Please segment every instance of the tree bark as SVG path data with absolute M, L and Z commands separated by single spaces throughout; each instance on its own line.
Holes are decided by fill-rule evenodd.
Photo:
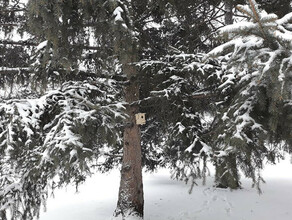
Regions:
M 3 220 L 7 220 L 5 211 L 0 211 L 0 219 Z
M 124 134 L 123 155 L 121 173 L 121 177 L 117 207 L 114 215 L 125 219 L 129 216 L 137 216 L 143 218 L 144 210 L 144 197 L 143 192 L 142 169 L 142 163 L 141 140 L 140 127 L 136 123 L 135 113 L 136 115 L 139 111 L 139 105 L 137 104 L 139 99 L 139 84 L 137 80 L 137 67 L 132 64 L 138 61 L 138 46 L 131 34 L 130 30 L 118 29 L 116 33 L 116 41 L 115 50 L 119 58 L 120 63 L 122 64 L 122 69 L 127 78 L 129 83 L 125 86 L 124 92 L 125 100 L 128 104 L 126 110 L 127 115 L 129 116 L 125 124 Z
M 225 12 L 226 10 L 225 17 L 225 25 L 228 25 L 233 23 L 233 11 L 232 13 L 233 5 L 232 0 L 225 0 Z
M 239 181 L 239 177 L 237 167 L 236 155 L 234 154 L 230 154 L 225 157 L 224 157 L 222 161 L 217 161 L 216 166 L 215 183 L 217 188 L 227 188 L 236 189 L 240 187 Z M 226 10 L 225 19 L 225 25 L 228 25 L 233 23 L 233 15 L 232 10 L 234 6 L 232 0 L 225 0 L 225 12 Z
M 116 216 L 121 215 L 125 217 L 133 215 L 136 216 L 143 217 L 144 207 L 143 185 L 142 178 L 142 164 L 141 141 L 141 137 L 139 125 L 136 124 L 135 114 L 139 112 L 139 106 L 135 105 L 128 105 L 126 110 L 129 117 L 124 132 L 123 159 L 122 163 L 121 176 L 119 195 L 117 206 L 115 213 Z M 132 103 L 139 100 L 139 86 L 137 82 L 133 81 L 125 89 L 125 98 L 128 103 Z M 135 74 L 135 67 L 126 66 L 123 70 L 132 73 L 130 74 Z
M 224 158 L 223 161 L 217 161 L 216 166 L 215 182 L 215 186 L 219 188 L 225 188 L 236 189 L 240 187 L 239 181 L 239 177 L 237 167 L 236 157 L 234 154 L 230 154 Z

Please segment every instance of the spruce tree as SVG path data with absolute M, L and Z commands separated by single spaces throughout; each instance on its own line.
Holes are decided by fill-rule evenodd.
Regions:
M 2 98 L 6 98 L 15 96 L 15 89 L 14 85 L 21 81 L 26 81 L 22 76 L 27 74 L 28 71 L 27 68 L 29 64 L 29 54 L 31 50 L 30 44 L 27 44 L 27 41 L 22 41 L 21 38 L 23 37 L 27 40 L 29 36 L 24 37 L 26 28 L 25 5 L 19 1 L 11 0 L 0 0 L 0 5 L 0 61 L 1 85 L 5 90 L 5 92 L 2 92 L 0 96 Z
M 221 74 L 218 75 L 223 83 L 219 86 L 222 96 L 222 100 L 217 122 L 214 127 L 216 134 L 212 140 L 216 143 L 214 149 L 214 153 L 217 163 L 227 162 L 231 174 L 235 174 L 232 170 L 234 166 L 234 162 L 228 161 L 229 155 L 235 155 L 237 164 L 244 172 L 247 177 L 250 177 L 257 186 L 262 179 L 260 173 L 265 158 L 274 163 L 281 151 L 278 147 L 283 141 L 285 149 L 289 151 L 291 147 L 291 132 L 285 132 L 283 128 L 289 128 L 290 114 L 286 115 L 291 109 L 291 87 L 290 68 L 291 44 L 289 26 L 288 24 L 291 19 L 291 13 L 280 19 L 274 14 L 268 14 L 264 11 L 260 10 L 258 4 L 253 0 L 249 0 L 247 6 L 238 5 L 237 9 L 250 19 L 247 21 L 227 26 L 221 29 L 221 35 L 229 37 L 227 42 L 211 51 L 208 55 L 219 57 L 222 63 L 223 68 Z M 238 175 L 233 175 L 233 178 L 238 181 Z
M 29 51 L 31 59 L 22 63 L 26 68 L 24 73 L 17 63 L 4 62 L 12 68 L 4 68 L 8 75 L 12 73 L 23 81 L 14 81 L 12 90 L 13 94 L 1 100 L 0 171 L 0 213 L 1 219 L 38 219 L 40 207 L 44 205 L 50 192 L 56 188 L 71 183 L 78 185 L 97 168 L 102 171 L 106 171 L 111 168 L 121 160 L 120 156 L 111 157 L 113 153 L 119 151 L 121 144 L 121 121 L 126 118 L 121 101 L 121 84 L 119 80 L 123 80 L 122 75 L 117 67 L 115 58 L 105 59 L 102 65 L 98 65 L 103 54 L 98 57 L 92 55 L 92 51 L 96 51 L 97 46 L 88 46 L 89 31 L 84 35 L 84 28 L 78 33 L 76 29 L 70 29 L 78 23 L 79 16 L 73 16 L 76 11 L 76 3 L 64 2 L 59 5 L 66 11 L 63 17 L 51 1 L 29 1 L 28 7 L 24 9 L 29 17 L 30 34 L 34 34 L 34 42 L 11 42 L 15 45 L 23 46 L 27 44 L 34 48 Z M 61 26 L 47 20 L 55 17 L 62 24 L 61 16 L 66 22 Z M 1 74 L 3 84 L 9 87 L 6 75 Z M 37 34 L 37 27 L 44 28 L 47 32 Z M 44 10 L 46 18 L 41 20 L 40 10 Z M 67 35 L 54 36 L 54 33 L 68 32 Z M 8 59 L 9 57 L 6 53 L 3 58 Z M 101 156 L 104 162 L 98 161 Z M 58 32 L 52 32 L 57 28 Z M 14 88 L 25 88 L 20 90 Z M 55 24 L 54 28 L 50 25 Z M 51 13 L 47 13 L 49 9 Z
M 124 129 L 124 163 L 122 167 L 122 178 L 119 199 L 115 215 L 125 218 L 129 215 L 143 216 L 143 192 L 141 174 L 141 153 L 139 128 L 136 124 L 134 114 L 139 112 L 139 104 L 143 103 L 151 91 L 147 86 L 148 77 L 140 68 L 141 60 L 151 60 L 166 59 L 169 51 L 192 50 L 188 46 L 192 43 L 184 31 L 178 31 L 180 25 L 170 17 L 183 18 L 182 10 L 175 4 L 171 5 L 166 1 L 63 1 L 42 1 L 30 0 L 25 11 L 28 18 L 29 32 L 34 39 L 30 44 L 33 48 L 28 66 L 27 86 L 29 93 L 18 93 L 17 98 L 6 102 L 3 106 L 3 126 L 13 122 L 23 128 L 21 142 L 16 142 L 11 153 L 7 150 L 19 137 L 3 127 L 2 150 L 7 155 L 3 161 L 3 174 L 12 170 L 21 183 L 9 196 L 22 199 L 27 202 L 23 210 L 17 202 L 7 206 L 12 200 L 4 200 L 8 194 L 4 193 L 11 182 L 9 178 L 2 183 L 1 188 L 5 209 L 1 214 L 18 212 L 15 218 L 30 218 L 37 216 L 40 205 L 45 202 L 47 190 L 73 181 L 79 185 L 97 164 L 91 162 L 101 156 L 106 157 L 106 162 L 97 166 L 104 172 L 122 159 L 119 157 L 121 146 L 120 130 Z M 164 107 L 170 106 L 174 111 L 177 106 L 181 106 L 175 115 L 182 113 L 193 120 L 196 125 L 188 124 L 189 130 L 181 135 L 185 140 L 181 152 L 194 141 L 200 129 L 200 120 L 195 114 L 195 103 L 186 103 L 186 109 L 177 94 Z M 190 99 L 193 92 L 201 87 L 192 87 L 186 83 L 192 68 L 183 64 L 184 56 L 173 56 L 174 62 L 183 61 L 179 68 L 186 68 L 179 74 L 183 77 L 176 82 L 175 73 L 166 71 L 165 78 L 172 77 L 170 88 L 172 91 L 177 83 L 181 85 L 182 92 L 188 91 L 186 98 Z M 149 136 L 153 124 L 159 125 L 154 129 L 161 128 L 157 119 L 163 117 L 150 114 L 149 121 L 153 122 L 144 127 L 143 137 L 151 137 L 150 145 L 161 143 L 163 136 L 156 140 L 154 136 Z M 144 149 L 144 165 L 152 170 L 162 162 L 160 157 L 149 151 L 154 148 Z M 123 117 L 118 104 L 122 99 L 121 95 L 125 95 L 126 112 L 129 117 L 122 126 L 116 125 L 117 130 L 110 128 Z M 179 129 L 178 120 L 187 120 L 180 117 L 173 121 L 164 136 Z M 39 157 L 21 151 L 22 142 L 30 143 L 26 147 L 31 150 L 37 149 L 36 153 Z M 36 186 L 33 191 L 36 200 L 26 200 L 29 189 L 28 185 Z M 197 13 L 201 13 L 208 18 L 209 14 L 204 14 L 209 6 L 200 2 Z M 155 91 L 161 89 L 164 79 L 155 79 Z M 136 177 L 130 185 L 126 180 L 134 169 Z M 23 153 L 23 161 L 16 160 L 10 155 Z M 168 144 L 176 148 L 183 143 L 169 140 Z M 84 130 L 100 131 L 88 138 Z M 51 181 L 53 177 L 61 175 L 61 180 L 53 185 Z M 56 159 L 58 154 L 69 158 L 62 162 Z M 196 47 L 200 48 L 201 38 L 196 34 Z M 192 21 L 188 18 L 182 22 L 185 27 Z M 62 165 L 65 170 L 59 174 L 55 172 Z M 195 9 L 195 3 L 189 1 L 185 3 Z M 172 36 L 163 38 L 164 45 L 160 46 L 161 36 Z M 195 56 L 189 56 L 188 60 L 202 59 Z M 152 19 L 155 25 L 160 25 L 160 29 L 154 30 Z M 125 194 L 130 195 L 132 199 L 125 201 Z M 43 169 L 48 170 L 49 175 L 42 175 Z M 38 168 L 32 172 L 27 171 L 33 166 Z M 33 117 L 34 125 L 26 122 Z M 4 169 L 4 164 L 9 164 L 9 170 Z M 147 105 L 141 108 L 151 112 Z M 68 140 L 68 131 L 74 141 Z M 83 153 L 83 144 L 89 153 Z M 192 13 L 192 19 L 196 18 L 196 13 Z M 5 111 L 9 107 L 16 111 Z M 34 181 L 41 179 L 40 185 Z M 174 44 L 179 39 L 181 44 Z M 144 94 L 139 99 L 139 92 Z M 12 130 L 20 130 L 12 126 Z M 41 193 L 39 189 L 47 189 Z M 178 160 L 184 160 L 182 155 Z M 175 160 L 169 160 L 173 165 Z M 192 33 L 197 34 L 195 28 Z M 23 165 L 28 168 L 22 170 Z
M 122 177 L 119 202 L 115 214 L 125 218 L 129 215 L 143 216 L 143 197 L 141 173 L 141 154 L 139 128 L 135 121 L 134 114 L 138 112 L 139 85 L 137 80 L 135 63 L 141 59 L 142 50 L 138 50 L 141 43 L 140 36 L 136 33 L 142 33 L 155 7 L 158 3 L 135 1 L 130 2 L 94 1 L 37 1 L 31 0 L 28 4 L 28 10 L 30 33 L 35 36 L 35 40 L 40 43 L 35 49 L 30 70 L 33 74 L 29 75 L 34 89 L 38 93 L 34 94 L 41 99 L 46 99 L 44 95 L 48 90 L 55 89 L 62 93 L 69 83 L 74 83 L 71 93 L 60 99 L 52 98 L 59 103 L 49 102 L 48 108 L 52 108 L 52 114 L 60 112 L 60 114 L 69 117 L 64 111 L 73 108 L 80 99 L 86 111 L 92 108 L 98 112 L 100 104 L 102 109 L 106 108 L 110 111 L 104 114 L 106 119 L 109 112 L 115 113 L 113 119 L 122 117 L 119 111 L 115 111 L 116 107 L 114 100 L 122 100 L 118 94 L 124 94 L 116 79 L 124 80 L 124 88 L 126 111 L 129 117 L 123 125 L 125 131 L 124 148 L 124 164 L 122 168 Z M 101 90 L 102 94 L 112 94 L 104 97 L 97 96 L 93 101 L 88 101 L 90 95 L 85 89 L 81 92 L 77 90 L 84 87 L 83 82 L 91 84 L 95 82 L 105 83 Z M 46 199 L 41 200 L 41 202 L 27 204 L 25 211 L 21 210 L 18 218 L 24 218 L 37 215 L 39 207 Z M 114 141 L 107 139 L 112 122 L 108 119 L 99 124 L 105 131 L 98 134 L 101 140 L 108 140 L 110 146 Z M 79 183 L 78 179 L 83 180 L 85 175 L 70 176 L 71 172 L 65 171 L 59 186 L 71 180 Z M 124 181 L 131 169 L 135 170 L 140 181 L 133 181 L 131 185 Z M 55 123 L 53 115 L 52 118 L 41 117 L 40 122 L 42 126 L 37 126 L 40 130 L 47 128 L 46 123 Z M 68 130 L 75 130 L 79 123 L 69 126 L 66 120 L 62 120 L 56 129 L 64 127 Z M 29 104 L 25 109 L 29 112 L 39 111 L 42 106 L 36 107 Z M 82 119 L 91 129 L 95 130 L 94 117 L 90 118 L 94 121 Z M 19 179 L 25 183 L 29 180 L 33 186 L 35 178 L 23 179 L 21 174 Z M 41 143 L 42 139 L 46 140 L 45 135 L 40 135 L 40 140 L 32 141 L 32 145 Z M 66 101 L 68 96 L 70 105 L 63 108 L 58 106 Z M 45 180 L 49 181 L 52 176 L 44 176 L 42 188 L 46 186 Z M 111 146 L 110 151 L 117 153 L 120 147 L 117 143 L 116 148 Z M 81 166 L 86 168 L 85 173 L 90 172 L 90 159 L 89 163 Z M 120 140 L 118 131 L 114 131 L 111 135 L 118 138 L 111 138 Z M 13 212 L 21 208 L 17 204 L 10 207 Z M 132 196 L 132 200 L 125 201 L 125 193 Z M 108 106 L 103 106 L 103 101 L 114 102 Z M 71 135 L 78 140 L 84 136 L 75 137 L 76 133 L 72 131 Z M 71 165 L 69 160 L 64 166 L 70 170 Z M 82 145 L 81 140 L 69 144 L 78 145 Z M 95 46 L 88 46 L 90 40 L 94 40 Z M 146 8 L 145 17 L 141 18 L 141 12 Z M 31 115 L 25 115 L 17 119 L 22 120 Z M 6 182 L 2 188 L 4 192 L 7 187 Z M 111 86 L 115 86 L 112 91 L 107 91 Z M 20 193 L 25 192 L 26 188 L 21 188 Z M 127 152 L 136 154 L 129 157 Z M 53 170 L 59 166 L 57 161 Z M 100 49 L 96 53 L 93 47 Z M 66 148 L 62 145 L 58 145 L 61 149 Z M 91 156 L 98 158 L 98 153 Z M 7 140 L 4 135 L 3 143 Z M 7 147 L 4 143 L 4 152 Z M 129 148 L 130 144 L 136 147 Z M 97 139 L 100 144 L 104 142 Z M 22 145 L 18 144 L 16 150 Z M 29 111 L 29 107 L 34 108 Z M 135 139 L 135 144 L 131 141 Z M 77 159 L 80 154 L 76 154 Z M 52 188 L 48 184 L 48 189 Z M 32 133 L 40 132 L 37 130 Z M 38 187 L 35 192 L 38 193 Z M 112 156 L 109 161 L 113 160 Z M 12 195 L 16 196 L 16 192 Z

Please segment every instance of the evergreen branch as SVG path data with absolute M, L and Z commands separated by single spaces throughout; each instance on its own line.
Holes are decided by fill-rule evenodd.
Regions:
M 260 23 L 260 18 L 257 12 L 255 4 L 252 0 L 249 0 L 250 5 L 254 15 L 255 20 L 259 23 Z
M 292 21 L 292 12 L 286 15 L 280 19 L 278 19 L 277 23 L 281 25 L 283 25 Z
M 34 42 L 28 41 L 21 41 L 5 40 L 0 40 L 0 44 L 6 45 L 10 45 L 27 46 L 38 46 L 39 44 Z M 89 50 L 99 50 L 102 48 L 98 46 L 81 45 L 71 45 L 74 47 L 82 47 L 82 49 Z
M 193 99 L 205 99 L 205 98 L 207 99 L 215 97 L 218 97 L 218 94 L 212 93 L 207 93 L 203 92 L 201 93 L 195 94 L 191 96 Z
M 0 74 L 17 74 L 21 72 L 32 72 L 32 69 L 28 67 L 22 67 L 14 68 L 4 67 L 0 67 Z
M 19 26 L 19 23 L 0 23 L 0 26 L 4 27 L 8 27 Z
M 7 45 L 11 45 L 26 46 L 36 46 L 39 44 L 29 41 L 20 41 L 4 40 L 0 40 L 0 44 Z
M 248 18 L 253 18 L 253 15 L 246 10 L 240 5 L 238 5 L 237 4 L 236 9 L 242 13 L 247 15 Z
M 2 10 L 1 8 L 0 13 L 2 14 L 7 13 L 22 12 L 26 12 L 27 11 L 26 8 L 7 8 L 9 9 L 7 9 Z
M 256 9 L 256 5 L 255 5 L 256 3 L 252 1 L 254 0 L 249 0 L 250 5 L 252 10 L 255 17 L 255 21 L 259 24 L 260 29 L 263 35 L 263 39 L 264 37 L 267 41 L 267 36 L 262 25 L 262 21 L 261 23 L 260 17 Z

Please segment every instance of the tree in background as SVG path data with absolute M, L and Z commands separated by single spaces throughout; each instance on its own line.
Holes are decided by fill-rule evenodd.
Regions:
M 212 140 L 216 143 L 214 153 L 218 163 L 227 160 L 228 168 L 231 174 L 234 166 L 233 161 L 228 161 L 229 155 L 235 155 L 238 165 L 244 172 L 246 176 L 252 178 L 253 182 L 258 185 L 261 180 L 260 171 L 263 166 L 263 160 L 267 159 L 274 163 L 279 154 L 281 143 L 284 144 L 284 148 L 289 152 L 291 148 L 291 133 L 287 130 L 290 126 L 291 113 L 287 114 L 291 109 L 291 79 L 290 75 L 291 45 L 289 25 L 291 18 L 291 13 L 280 19 L 274 14 L 268 14 L 258 8 L 258 4 L 253 0 L 249 0 L 248 6 L 239 5 L 237 9 L 250 18 L 247 21 L 224 27 L 220 31 L 221 35 L 229 37 L 226 43 L 216 48 L 209 53 L 210 56 L 218 56 L 222 62 L 223 68 L 220 76 L 222 83 L 219 88 L 223 96 L 222 100 L 220 113 L 214 131 L 216 134 Z M 233 175 L 234 180 L 240 181 L 238 175 Z
M 26 25 L 26 18 L 24 14 L 25 10 L 25 5 L 19 1 L 15 1 L 1 0 L 0 3 L 0 55 L 1 53 L 0 62 L 1 84 L 2 88 L 5 88 L 5 92 L 1 92 L 1 98 L 8 98 L 14 96 L 15 94 L 13 87 L 17 82 L 22 82 L 26 81 L 27 75 L 27 69 L 29 61 L 30 44 L 19 39 L 25 38 L 26 40 L 29 36 L 23 37 L 25 31 Z

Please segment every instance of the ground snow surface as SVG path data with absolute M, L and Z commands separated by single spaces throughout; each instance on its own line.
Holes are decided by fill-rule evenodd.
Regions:
M 256 190 L 251 188 L 251 181 L 244 179 L 242 181 L 244 189 L 233 191 L 222 189 L 216 189 L 212 187 L 212 179 L 210 178 L 205 186 L 200 185 L 194 187 L 192 194 L 188 194 L 189 186 L 181 182 L 170 179 L 168 170 L 163 169 L 151 174 L 144 174 L 145 206 L 145 220 L 273 220 L 277 219 L 282 220 L 292 220 L 292 166 L 288 158 L 276 166 L 267 166 L 263 173 L 266 183 L 262 185 L 263 194 L 259 195 Z M 47 208 L 47 212 L 41 212 L 40 220 L 110 220 L 116 205 L 120 178 L 119 172 L 116 170 L 108 174 L 96 174 L 80 187 L 79 193 L 75 193 L 75 187 L 69 187 L 57 191 L 54 198 L 49 199 Z

